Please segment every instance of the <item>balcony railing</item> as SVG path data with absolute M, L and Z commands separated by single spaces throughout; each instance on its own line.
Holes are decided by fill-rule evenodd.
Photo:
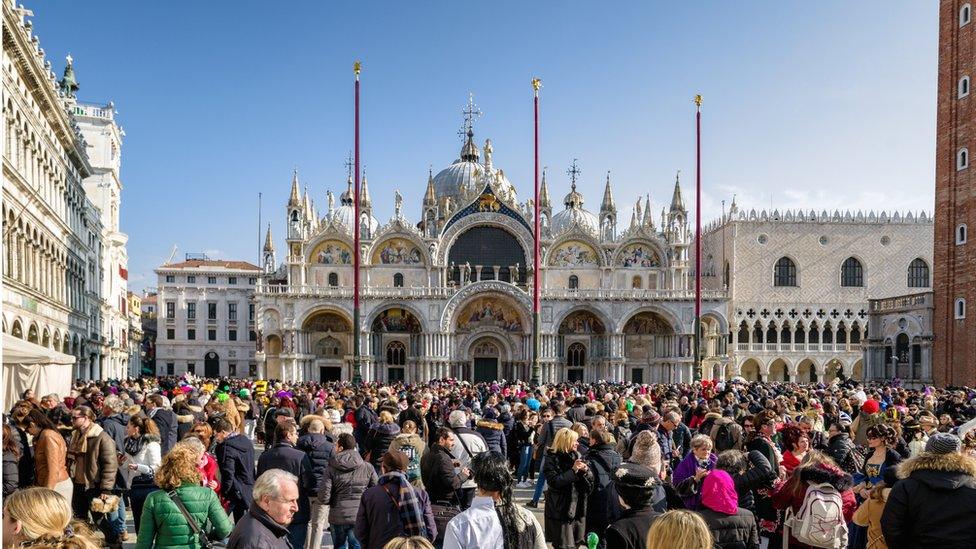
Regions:
M 542 291 L 542 299 L 601 300 L 647 300 L 658 299 L 689 300 L 694 298 L 694 290 L 653 289 L 548 289 Z M 305 285 L 265 285 L 256 290 L 257 295 L 294 297 L 303 296 L 342 298 L 353 298 L 353 289 L 349 287 L 336 287 Z M 447 298 L 459 291 L 460 287 L 374 287 L 363 288 L 360 295 L 367 298 Z M 724 299 L 727 294 L 723 291 L 705 291 L 702 297 L 706 299 Z

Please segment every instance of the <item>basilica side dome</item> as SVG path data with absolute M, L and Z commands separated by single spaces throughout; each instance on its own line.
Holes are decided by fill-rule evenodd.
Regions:
M 564 199 L 565 209 L 553 216 L 552 220 L 551 229 L 553 234 L 557 234 L 563 232 L 572 228 L 574 224 L 578 224 L 583 230 L 597 236 L 599 229 L 599 221 L 596 215 L 589 211 L 583 208 L 583 195 L 576 190 L 576 186 L 574 181 L 571 192 Z

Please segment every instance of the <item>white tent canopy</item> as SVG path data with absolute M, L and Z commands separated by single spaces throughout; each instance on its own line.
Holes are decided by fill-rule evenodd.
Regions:
M 70 391 L 75 357 L 14 337 L 4 334 L 2 341 L 4 398 L 3 409 L 4 413 L 17 401 L 25 390 L 32 389 L 38 398 L 47 394 L 56 393 L 63 398 Z

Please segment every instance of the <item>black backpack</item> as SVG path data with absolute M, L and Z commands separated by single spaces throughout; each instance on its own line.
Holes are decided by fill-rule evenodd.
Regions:
M 718 453 L 727 450 L 736 448 L 736 440 L 731 423 L 724 423 L 717 426 L 714 438 L 715 453 Z

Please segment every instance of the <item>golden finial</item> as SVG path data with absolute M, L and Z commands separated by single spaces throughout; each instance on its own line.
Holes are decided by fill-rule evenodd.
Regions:
M 355 61 L 353 66 L 354 74 L 358 77 L 361 71 L 361 62 L 357 60 L 358 61 Z
M 537 78 L 533 78 L 532 81 L 532 86 L 534 90 L 536 93 L 541 89 L 542 85 L 541 79 Z
M 694 101 L 696 105 L 696 106 L 700 107 L 702 103 L 702 95 L 699 94 L 695 96 Z

